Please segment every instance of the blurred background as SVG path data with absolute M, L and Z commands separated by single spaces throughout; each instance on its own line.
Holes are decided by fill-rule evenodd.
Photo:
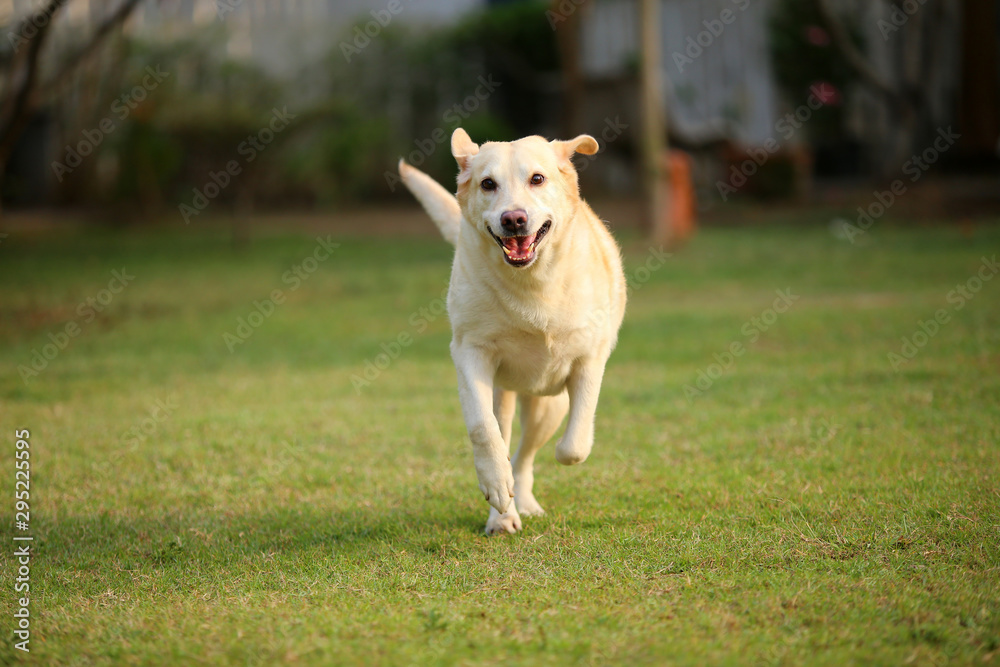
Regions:
M 608 201 L 614 225 L 644 226 L 657 236 L 684 235 L 696 217 L 707 224 L 748 216 L 746 205 L 834 207 L 852 224 L 875 190 L 900 178 L 911 194 L 894 209 L 893 216 L 973 218 L 1000 211 L 1000 39 L 1000 12 L 996 0 L 561 0 L 552 2 L 463 0 L 0 0 L 2 95 L 0 114 L 0 180 L 4 216 L 31 225 L 65 215 L 103 225 L 180 224 L 298 212 L 326 217 L 362 207 L 414 206 L 394 173 L 400 155 L 450 186 L 455 172 L 447 141 L 453 128 L 463 125 L 477 142 L 540 134 L 552 138 L 590 132 L 601 144 L 600 156 L 580 162 L 584 195 Z

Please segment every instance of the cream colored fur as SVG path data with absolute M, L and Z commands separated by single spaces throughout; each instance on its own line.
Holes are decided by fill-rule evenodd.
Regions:
M 486 528 L 488 534 L 515 532 L 521 528 L 521 517 L 544 512 L 532 493 L 534 453 L 555 433 L 568 411 L 567 429 L 556 446 L 555 458 L 566 465 L 586 460 L 593 445 L 595 413 L 606 361 L 615 346 L 626 303 L 626 284 L 618 248 L 611 234 L 579 195 L 577 174 L 570 160 L 575 151 L 593 155 L 599 147 L 593 138 L 584 134 L 570 141 L 550 141 L 534 136 L 507 143 L 474 144 L 461 127 L 452 136 L 452 152 L 459 166 L 457 199 L 424 173 L 400 161 L 400 176 L 449 241 L 457 245 L 447 301 L 453 333 L 451 351 L 458 375 L 459 396 L 471 442 L 480 489 L 492 507 Z M 538 233 L 546 222 L 550 223 L 527 266 L 510 266 L 499 243 L 505 241 L 501 214 L 519 209 L 527 213 L 526 239 Z M 512 462 L 509 457 L 512 422 L 517 401 L 521 407 L 522 440 Z M 495 189 L 483 189 L 484 179 L 490 179 Z

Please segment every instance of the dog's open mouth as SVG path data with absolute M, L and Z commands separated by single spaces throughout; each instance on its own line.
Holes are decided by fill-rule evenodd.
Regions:
M 537 245 L 547 233 L 551 227 L 551 221 L 546 221 L 535 234 L 528 236 L 513 236 L 499 237 L 494 234 L 487 224 L 487 228 L 494 239 L 502 249 L 507 263 L 516 267 L 525 267 L 535 259 Z

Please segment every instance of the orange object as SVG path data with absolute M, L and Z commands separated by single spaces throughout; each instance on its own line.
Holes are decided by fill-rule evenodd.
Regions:
M 692 163 L 690 155 L 684 151 L 674 150 L 668 150 L 664 156 L 662 164 L 664 176 L 668 183 L 670 193 L 669 204 L 669 210 L 663 213 L 669 217 L 668 224 L 672 241 L 682 241 L 693 235 L 696 225 L 695 194 L 692 177 Z

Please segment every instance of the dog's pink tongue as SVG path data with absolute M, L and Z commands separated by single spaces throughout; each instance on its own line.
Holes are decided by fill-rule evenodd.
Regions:
M 531 251 L 531 245 L 535 239 L 535 235 L 530 236 L 512 237 L 506 237 L 503 239 L 504 245 L 507 250 L 510 257 L 518 259 L 527 257 Z

